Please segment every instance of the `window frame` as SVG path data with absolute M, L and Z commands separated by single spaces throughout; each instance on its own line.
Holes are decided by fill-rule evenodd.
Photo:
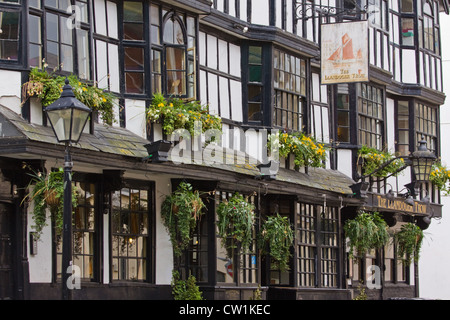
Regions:
M 274 95 L 272 123 L 273 127 L 296 132 L 303 132 L 306 126 L 306 107 L 307 73 L 307 60 L 301 57 L 289 53 L 283 50 L 273 47 L 273 85 Z M 297 116 L 296 121 L 293 120 L 295 115 Z M 284 114 L 286 117 L 286 122 L 284 122 Z M 282 74 L 284 79 L 280 81 Z M 279 116 L 281 114 L 281 121 L 279 121 Z M 294 67 L 292 65 L 294 61 Z
M 40 68 L 45 67 L 48 71 L 53 72 L 56 67 L 56 73 L 66 75 L 75 74 L 84 80 L 91 80 L 94 74 L 93 70 L 92 55 L 93 48 L 92 39 L 91 14 L 92 10 L 92 2 L 88 1 L 89 2 L 81 1 L 85 4 L 87 12 L 87 21 L 83 21 L 75 20 L 76 24 L 74 28 L 72 28 L 71 33 L 72 42 L 71 47 L 72 70 L 63 70 L 60 68 L 61 62 L 61 48 L 62 44 L 60 27 L 61 23 L 60 17 L 62 17 L 69 20 L 76 19 L 76 13 L 68 13 L 64 10 L 44 5 L 46 3 L 39 0 L 40 8 L 33 7 L 29 6 L 28 14 L 39 18 L 40 20 L 41 31 L 40 38 L 41 43 L 31 43 L 34 45 L 40 45 L 41 58 L 45 60 L 46 65 L 42 63 L 42 60 L 38 62 L 38 65 L 30 64 L 29 57 L 29 45 L 27 45 L 27 59 L 26 63 L 28 67 L 36 67 Z M 53 42 L 57 43 L 58 47 L 58 66 L 52 66 L 48 65 L 48 57 L 47 53 L 49 41 L 47 37 L 48 34 L 46 22 L 48 13 L 58 16 L 58 40 Z M 78 30 L 81 30 L 87 33 L 88 39 L 88 44 L 87 51 L 83 55 L 79 52 L 81 44 L 78 43 Z M 87 66 L 88 75 L 84 76 L 80 74 L 80 66 L 79 59 L 82 55 L 89 59 Z M 76 6 L 79 1 L 70 0 L 70 6 Z
M 109 281 L 112 283 L 128 282 L 149 283 L 155 283 L 155 254 L 153 246 L 155 242 L 156 231 L 155 220 L 156 213 L 155 200 L 155 195 L 156 189 L 154 181 L 128 180 L 129 179 L 123 181 L 120 189 L 111 192 L 109 195 L 110 202 L 108 207 L 110 212 L 109 219 L 109 228 L 110 232 L 109 245 L 110 254 L 109 263 L 109 273 L 110 277 Z M 145 265 L 145 279 L 128 279 L 114 278 L 114 259 L 120 259 L 120 255 L 114 255 L 114 250 L 113 239 L 116 235 L 120 237 L 128 233 L 118 232 L 120 233 L 114 232 L 113 217 L 113 205 L 112 200 L 114 192 L 120 192 L 124 189 L 130 189 L 147 190 L 147 211 L 138 210 L 140 213 L 148 215 L 147 219 L 148 225 L 146 236 L 141 235 L 146 241 L 146 246 L 145 257 L 139 258 Z M 133 259 L 128 256 L 122 256 L 126 259 Z
M 362 83 L 357 86 L 357 126 L 357 140 L 359 145 L 364 145 L 375 148 L 379 150 L 382 150 L 384 146 L 385 128 L 385 94 L 384 89 L 371 83 Z M 366 102 L 366 108 L 367 112 L 364 112 L 364 102 Z M 377 93 L 377 98 L 373 97 L 374 92 Z M 373 111 L 369 112 L 369 107 L 370 105 Z M 375 110 L 377 110 L 377 115 L 373 115 Z M 365 122 L 365 126 L 361 125 Z M 375 141 L 373 141 L 373 137 L 375 137 Z
M 75 249 L 76 243 L 76 233 L 85 233 L 92 234 L 92 252 L 87 253 L 83 249 L 80 255 L 83 257 L 92 257 L 92 278 L 83 277 L 84 272 L 84 268 L 79 266 L 81 274 L 81 281 L 86 282 L 101 282 L 102 276 L 101 266 L 100 265 L 102 261 L 101 236 L 103 225 L 102 220 L 102 216 L 100 213 L 100 186 L 99 179 L 96 175 L 81 173 L 83 172 L 75 172 L 73 175 L 73 182 L 77 185 L 82 184 L 91 186 L 95 188 L 94 204 L 78 204 L 76 208 L 74 208 L 74 213 L 72 217 L 73 225 L 72 231 L 73 241 L 72 241 L 74 265 L 78 265 L 75 263 L 77 254 Z M 54 221 L 52 218 L 53 258 L 53 279 L 61 281 L 61 268 L 62 246 L 62 234 L 57 236 Z M 77 222 L 75 221 L 79 212 L 77 211 L 79 206 L 85 208 L 85 214 L 86 220 L 88 215 L 87 210 L 92 210 L 94 215 L 94 228 L 78 228 Z
M 24 14 L 25 10 L 24 9 L 23 0 L 16 3 L 0 3 L 0 11 L 1 13 L 5 12 L 18 13 L 17 36 L 17 59 L 0 59 L 0 65 L 5 68 L 16 69 L 20 69 L 24 63 L 27 56 L 26 52 L 24 52 L 24 48 L 27 48 L 27 39 L 24 39 L 27 33 L 22 30 L 27 29 L 27 19 L 25 19 Z

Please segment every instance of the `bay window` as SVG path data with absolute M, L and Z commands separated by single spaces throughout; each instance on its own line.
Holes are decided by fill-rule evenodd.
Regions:
M 89 5 L 87 1 L 61 0 L 51 0 L 39 1 L 35 0 L 29 2 L 28 28 L 29 39 L 28 54 L 28 66 L 42 68 L 43 66 L 53 70 L 68 74 L 72 73 L 76 74 L 83 79 L 91 80 L 90 53 L 90 46 L 89 35 L 90 31 L 89 10 Z

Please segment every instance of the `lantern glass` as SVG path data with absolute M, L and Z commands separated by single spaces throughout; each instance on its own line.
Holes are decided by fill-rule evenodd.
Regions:
M 416 181 L 421 182 L 425 182 L 429 181 L 429 178 L 431 171 L 432 166 L 436 160 L 435 154 L 427 149 L 426 142 L 423 137 L 419 142 L 419 146 L 417 151 L 413 152 L 411 156 L 411 160 L 413 169 L 416 179 Z
M 416 177 L 416 181 L 418 181 L 425 182 L 429 180 L 429 178 L 431 171 L 432 166 L 434 162 L 434 158 L 417 158 L 413 160 L 413 169 Z
M 83 110 L 75 109 L 67 108 L 69 109 L 55 109 L 47 112 L 48 117 L 57 138 L 58 142 L 78 142 L 83 131 L 89 116 L 89 112 Z

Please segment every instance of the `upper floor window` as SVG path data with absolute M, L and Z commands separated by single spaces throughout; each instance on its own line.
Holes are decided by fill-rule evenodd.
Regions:
M 439 35 L 439 20 L 438 7 L 437 3 L 433 3 L 429 1 L 424 1 L 422 9 L 422 16 L 419 16 L 418 24 L 419 34 L 419 47 L 433 52 L 437 54 L 441 53 L 440 52 Z
M 177 11 L 168 9 L 158 5 L 140 1 L 123 1 L 123 38 L 122 45 L 124 56 L 123 64 L 124 84 L 124 92 L 131 94 L 148 94 L 160 92 L 166 95 L 178 96 L 184 98 L 196 98 L 196 49 L 197 27 L 196 18 Z
M 421 141 L 423 136 L 427 142 L 427 146 L 430 151 L 435 152 L 437 151 L 437 145 L 438 123 L 438 118 L 437 109 L 430 106 L 425 105 L 421 103 L 415 103 L 415 122 L 416 142 Z M 418 143 L 415 144 L 418 145 Z
M 0 61 L 19 61 L 19 42 L 20 22 L 21 24 L 19 7 L 15 5 L 5 5 L 2 3 L 20 4 L 19 0 L 12 1 L 4 1 L 0 1 Z
M 166 93 L 169 95 L 186 96 L 187 71 L 186 67 L 187 63 L 186 51 L 187 47 L 186 34 L 184 25 L 181 19 L 173 11 L 172 13 L 167 14 L 164 21 L 163 34 L 163 40 L 165 55 L 165 62 L 164 66 L 165 76 L 165 83 Z
M 45 60 L 45 66 L 51 69 L 58 71 L 77 74 L 80 78 L 87 79 L 91 79 L 90 62 L 90 44 L 89 37 L 90 27 L 88 15 L 89 5 L 87 1 L 61 0 L 47 0 L 41 1 L 35 0 L 29 2 L 28 31 L 29 38 L 28 55 L 28 63 L 30 67 L 42 67 Z
M 306 61 L 297 57 L 275 49 L 273 62 L 274 70 L 274 90 L 275 88 L 274 102 L 273 125 L 279 127 L 295 131 L 302 131 L 304 123 L 304 98 L 306 91 Z
M 376 87 L 361 83 L 358 98 L 358 143 L 364 145 L 381 150 L 383 147 L 382 145 L 384 125 L 383 121 L 384 117 L 383 113 L 385 108 L 383 108 L 384 102 L 383 91 Z
M 263 48 L 260 46 L 249 46 L 248 53 L 248 83 L 247 87 L 248 99 L 248 122 L 257 122 L 262 123 L 263 119 L 263 100 L 262 96 L 263 88 Z

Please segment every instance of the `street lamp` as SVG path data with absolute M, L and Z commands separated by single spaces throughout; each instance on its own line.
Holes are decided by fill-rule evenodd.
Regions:
M 91 109 L 78 100 L 75 96 L 67 78 L 66 79 L 60 98 L 48 106 L 44 110 L 47 115 L 58 142 L 65 143 L 64 178 L 63 226 L 62 263 L 62 299 L 67 300 L 71 298 L 71 294 L 67 282 L 69 278 L 68 270 L 72 263 L 72 179 L 71 177 L 73 164 L 70 152 L 70 144 L 78 142 L 91 112 Z
M 411 163 L 415 176 L 415 180 L 418 182 L 425 182 L 429 181 L 429 178 L 431 171 L 432 166 L 436 160 L 435 154 L 427 149 L 427 143 L 423 136 L 421 141 L 419 141 L 419 145 L 418 150 L 412 153 L 410 157 Z

